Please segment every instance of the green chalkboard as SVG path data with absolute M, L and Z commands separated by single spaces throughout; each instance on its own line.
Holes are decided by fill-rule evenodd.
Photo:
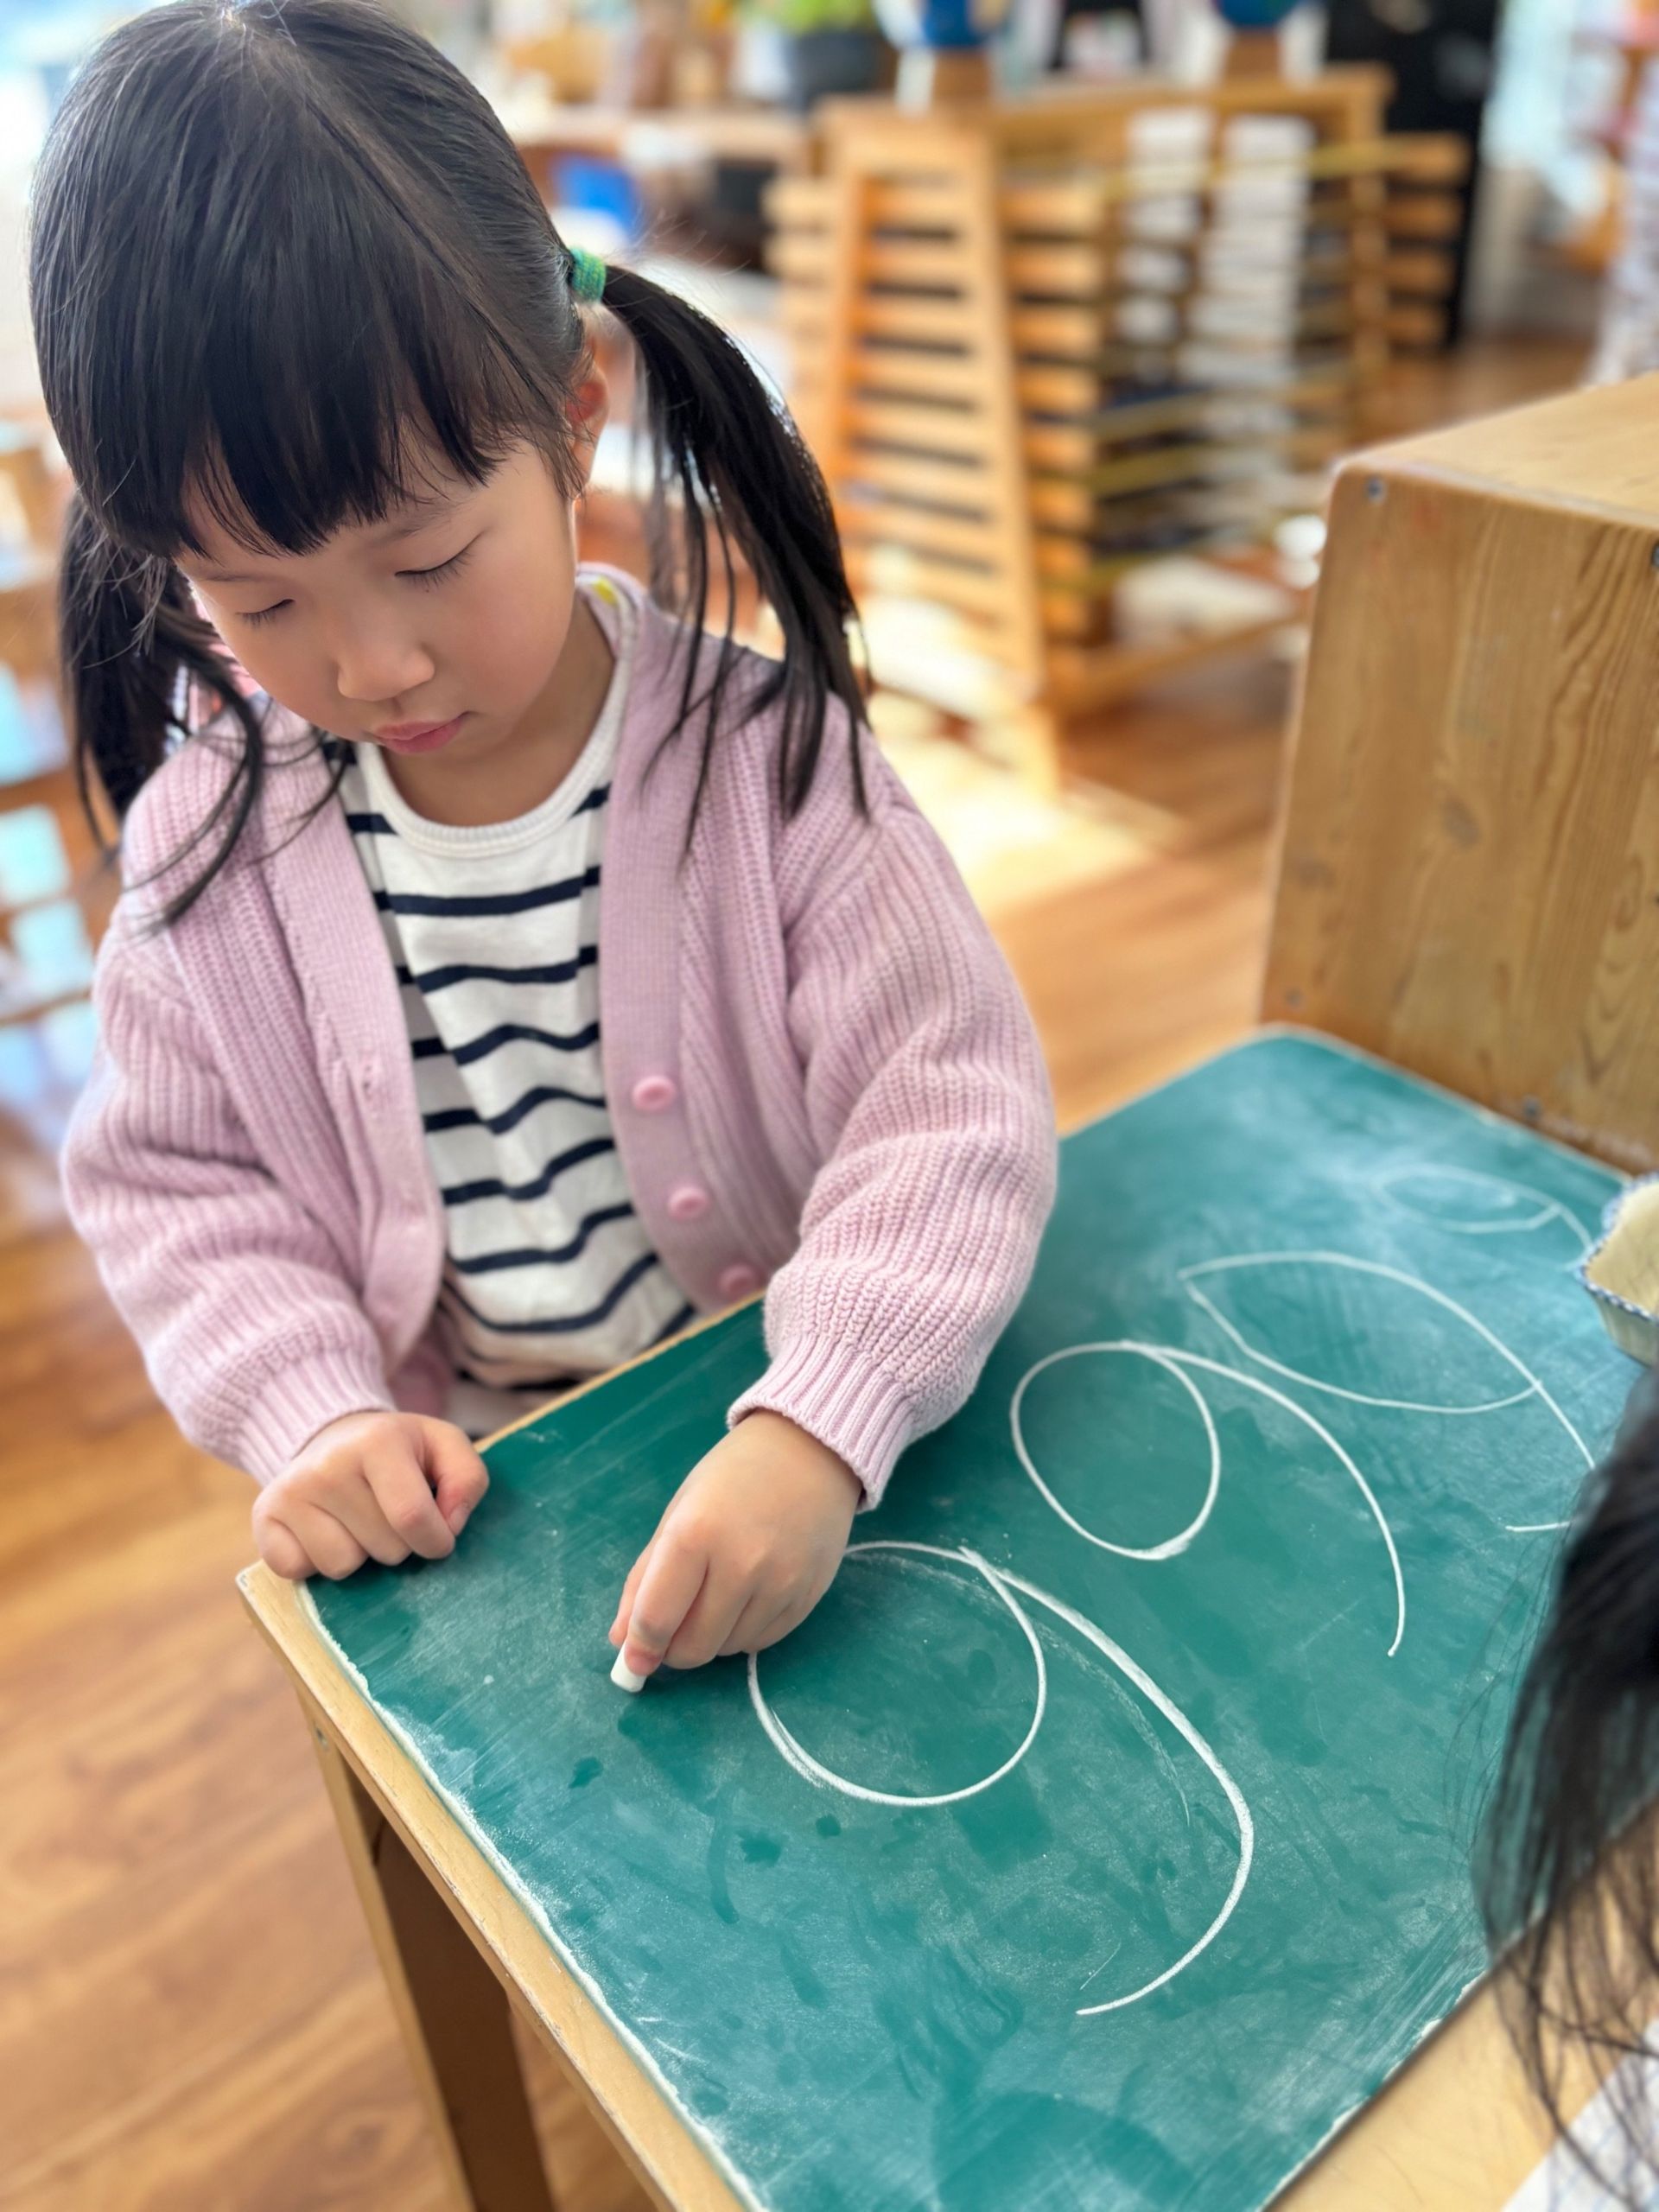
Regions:
M 625 1569 L 763 1354 L 750 1311 L 521 1429 L 492 1450 L 493 1489 L 456 1558 L 316 1586 L 318 1615 L 371 1697 L 752 2202 L 774 2212 L 1249 2211 L 1263 2204 L 1451 2009 L 1481 1966 L 1466 1868 L 1474 1801 L 1562 1519 L 1633 1378 L 1569 1273 L 1616 1185 L 1607 1172 L 1324 1041 L 1267 1035 L 1068 1140 L 1058 1208 L 1030 1291 L 963 1414 L 910 1452 L 814 1619 L 777 1651 L 620 1694 L 605 1634 Z

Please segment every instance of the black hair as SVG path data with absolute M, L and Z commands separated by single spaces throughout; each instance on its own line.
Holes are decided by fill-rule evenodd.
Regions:
M 572 496 L 579 487 L 566 403 L 591 358 L 567 251 L 504 127 L 477 89 L 429 42 L 368 0 L 175 0 L 117 29 L 74 79 L 48 138 L 35 191 L 30 299 L 46 405 L 75 481 L 60 586 L 67 690 L 83 794 L 99 785 L 118 820 L 175 744 L 212 713 L 226 716 L 238 757 L 214 817 L 194 835 L 207 857 L 162 918 L 176 919 L 226 862 L 257 804 L 268 763 L 262 705 L 238 690 L 218 636 L 196 612 L 175 558 L 194 550 L 190 502 L 256 551 L 308 552 L 345 523 L 377 521 L 419 485 L 427 455 L 477 484 L 522 440 L 535 444 Z M 781 628 L 783 652 L 743 704 L 781 709 L 777 773 L 785 810 L 798 811 L 817 772 L 835 700 L 846 709 L 854 791 L 861 805 L 861 692 L 848 639 L 855 616 L 826 488 L 799 436 L 734 342 L 697 309 L 635 272 L 607 269 L 601 297 L 637 346 L 655 456 L 652 590 L 688 625 L 677 734 L 702 713 L 701 799 L 736 656 L 733 576 L 741 553 Z M 709 614 L 711 565 L 725 582 L 725 627 L 711 659 L 696 647 Z
M 1659 2058 L 1651 2029 L 1659 2010 L 1659 1377 L 1650 1372 L 1637 1384 L 1612 1450 L 1588 1479 L 1558 1565 L 1541 1628 L 1526 1664 L 1484 1819 L 1478 1869 L 1480 1901 L 1509 2024 L 1529 2076 L 1558 2130 L 1566 2132 L 1576 2059 Z M 1634 2067 L 1611 2088 L 1620 2164 L 1613 2172 L 1577 2143 L 1573 2145 L 1611 2200 L 1642 2212 L 1659 2172 L 1647 2084 Z

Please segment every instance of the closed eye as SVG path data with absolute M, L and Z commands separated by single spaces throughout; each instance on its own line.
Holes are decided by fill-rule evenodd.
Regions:
M 475 538 L 443 563 L 427 569 L 398 570 L 398 575 L 423 587 L 433 587 L 457 573 L 469 556 L 477 542 Z
M 469 556 L 478 541 L 475 537 L 445 562 L 427 569 L 398 570 L 398 575 L 423 588 L 434 588 L 457 573 Z M 254 627 L 269 622 L 293 602 L 284 599 L 266 608 L 244 613 L 237 618 Z

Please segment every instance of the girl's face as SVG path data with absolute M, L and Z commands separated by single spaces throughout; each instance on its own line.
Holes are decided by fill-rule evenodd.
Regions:
M 527 445 L 515 448 L 484 484 L 476 486 L 434 467 L 423 493 L 378 524 L 345 525 L 316 550 L 302 555 L 251 553 L 219 527 L 199 524 L 203 555 L 188 554 L 180 564 L 222 639 L 256 683 L 287 709 L 330 733 L 404 754 L 449 752 L 474 764 L 501 752 L 539 721 L 569 629 L 575 597 L 575 514 L 541 454 Z M 603 410 L 604 387 L 596 380 L 583 390 L 577 434 L 585 478 Z

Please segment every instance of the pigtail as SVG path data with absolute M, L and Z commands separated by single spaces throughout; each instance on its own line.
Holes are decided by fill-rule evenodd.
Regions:
M 1659 2007 L 1659 1377 L 1650 1373 L 1638 1384 L 1613 1450 L 1589 1480 L 1558 1572 L 1548 1615 L 1522 1681 L 1484 1825 L 1478 1877 L 1483 1912 L 1521 2059 L 1558 2130 L 1566 2132 L 1565 2064 L 1576 2044 L 1605 2059 L 1623 2054 L 1659 2058 L 1649 2031 Z M 1653 2201 L 1630 2177 L 1659 2173 L 1646 2111 L 1647 2083 L 1627 2078 L 1612 2094 L 1627 2159 L 1612 2177 L 1580 2152 L 1599 2183 L 1634 2212 Z
M 844 708 L 851 736 L 851 771 L 857 803 L 866 804 L 858 737 L 865 710 L 848 638 L 856 617 L 827 488 L 791 420 L 774 402 L 737 344 L 696 308 L 632 270 L 605 268 L 600 296 L 632 339 L 643 371 L 655 471 L 652 505 L 652 593 L 683 618 L 694 640 L 706 626 L 712 545 L 721 567 L 727 610 L 712 678 L 700 698 L 692 697 L 697 663 L 689 650 L 677 731 L 701 708 L 704 731 L 696 797 L 705 787 L 720 709 L 734 662 L 734 547 L 741 555 L 780 625 L 784 654 L 752 700 L 757 712 L 781 702 L 779 796 L 787 816 L 800 810 L 818 767 L 832 698 Z
M 128 551 L 111 539 L 79 493 L 71 499 L 62 548 L 59 588 L 60 647 L 77 787 L 83 807 L 101 845 L 110 849 L 97 802 L 100 792 L 118 825 L 176 742 L 189 733 L 192 697 L 204 696 L 209 713 L 228 713 L 242 739 L 229 779 L 214 809 L 183 849 L 191 852 L 220 831 L 215 850 L 196 879 L 174 897 L 160 918 L 164 926 L 188 910 L 227 856 L 255 806 L 264 780 L 264 756 L 260 713 L 233 683 L 216 632 L 196 612 L 179 570 L 165 559 Z

